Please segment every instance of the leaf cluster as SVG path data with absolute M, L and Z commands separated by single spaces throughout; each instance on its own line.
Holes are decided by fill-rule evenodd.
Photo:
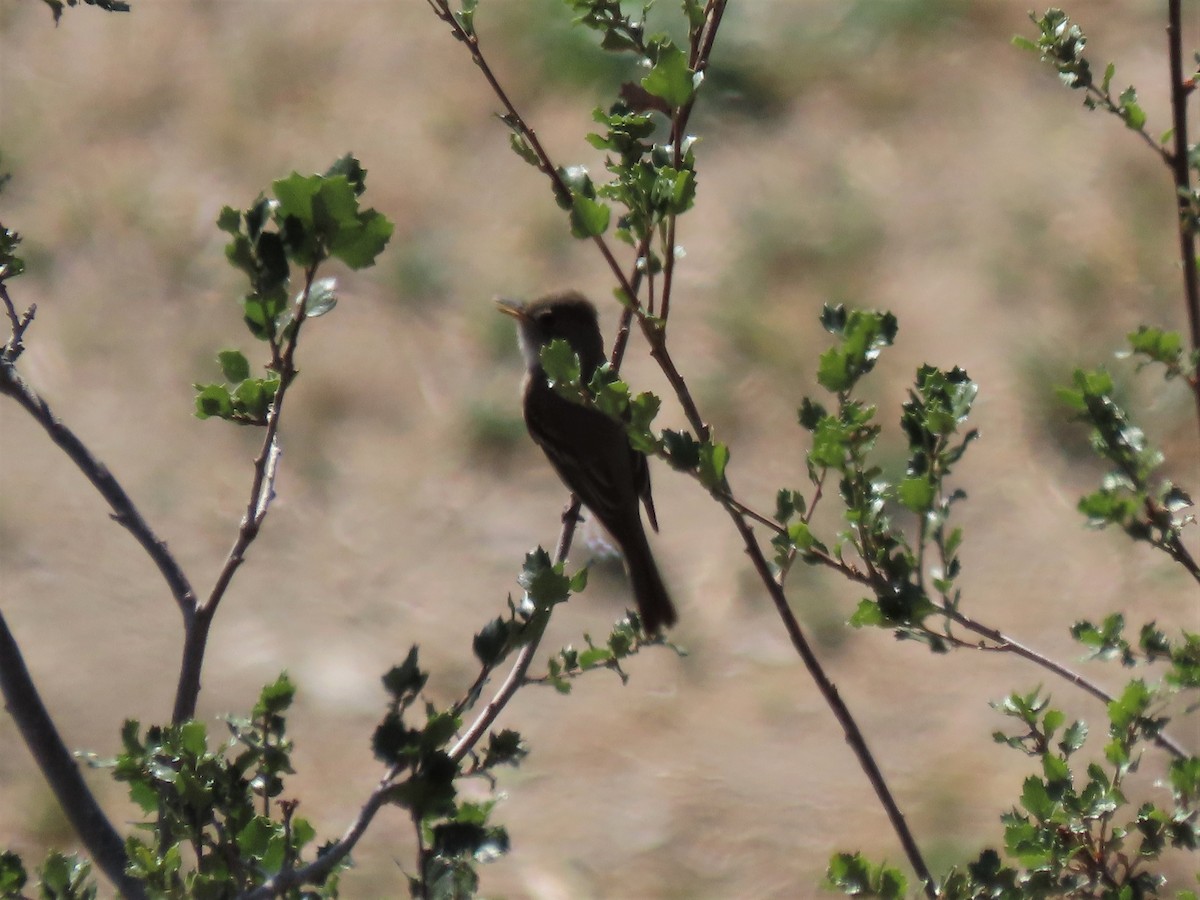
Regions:
M 694 137 L 679 135 L 674 143 L 670 134 L 663 138 L 664 127 L 675 122 L 679 111 L 690 107 L 703 76 L 694 70 L 690 53 L 664 32 L 647 32 L 646 19 L 653 5 L 652 0 L 634 12 L 617 0 L 567 0 L 576 15 L 575 23 L 600 35 L 600 47 L 611 52 L 632 54 L 647 73 L 637 81 L 624 84 L 619 99 L 608 107 L 595 109 L 592 119 L 603 128 L 586 136 L 594 148 L 609 152 L 604 162 L 610 178 L 598 186 L 583 166 L 557 167 L 553 172 L 557 203 L 569 212 L 572 234 L 580 239 L 605 235 L 612 221 L 612 205 L 620 207 L 615 233 L 618 239 L 639 249 L 639 263 L 644 273 L 654 274 L 663 270 L 663 257 L 650 248 L 656 235 L 664 248 L 668 245 L 667 222 L 693 206 L 696 188 Z M 550 175 L 545 158 L 539 154 L 523 122 L 511 115 L 501 117 L 513 132 L 509 139 L 513 149 L 522 159 Z M 705 18 L 701 4 L 690 1 L 682 4 L 691 42 L 694 46 Z
M 147 819 L 136 827 L 148 837 L 130 836 L 126 842 L 130 874 L 143 881 L 152 897 L 229 898 L 259 885 L 285 869 L 299 865 L 317 834 L 309 821 L 295 814 L 297 802 L 282 799 L 285 776 L 293 773 L 290 742 L 286 734 L 286 715 L 296 691 L 286 673 L 263 689 L 249 717 L 226 719 L 230 737 L 211 746 L 206 724 L 194 720 L 171 726 L 149 726 L 143 735 L 140 723 L 130 720 L 121 728 L 122 750 L 114 759 L 92 763 L 112 770 L 114 779 L 127 784 L 130 798 Z M 288 894 L 297 897 L 337 897 L 337 874 L 333 874 L 313 890 Z
M 1136 90 L 1131 84 L 1115 98 L 1110 91 L 1115 72 L 1115 65 L 1111 62 L 1107 64 L 1100 82 L 1096 82 L 1090 62 L 1084 54 L 1087 37 L 1062 9 L 1050 7 L 1042 17 L 1031 12 L 1030 17 L 1039 30 L 1037 38 L 1032 41 L 1022 36 L 1014 36 L 1013 43 L 1017 46 L 1040 54 L 1041 59 L 1054 67 L 1063 83 L 1072 89 L 1085 91 L 1084 105 L 1089 109 L 1101 108 L 1117 116 L 1132 130 L 1145 133 L 1146 114 L 1139 102 Z
M 75 855 L 65 855 L 57 851 L 50 851 L 37 872 L 40 900 L 94 900 L 98 894 L 90 862 Z M 19 854 L 4 850 L 0 855 L 0 897 L 16 900 L 27 900 L 28 896 L 22 892 L 30 879 Z
M 978 389 L 964 370 L 920 366 L 899 422 L 909 450 L 904 479 L 892 485 L 874 456 L 881 429 L 874 407 L 855 396 L 861 379 L 872 371 L 882 351 L 894 342 L 898 324 L 891 313 L 826 306 L 821 315 L 821 323 L 837 342 L 819 356 L 817 382 L 834 396 L 834 408 L 805 397 L 798 411 L 798 422 L 812 437 L 806 459 L 808 475 L 816 493 L 810 503 L 799 490 L 784 488 L 777 493 L 775 517 L 781 528 L 773 540 L 775 563 L 783 577 L 797 558 L 810 565 L 826 565 L 871 588 L 875 597 L 862 600 L 850 624 L 896 629 L 899 636 L 921 639 L 940 651 L 946 647 L 945 637 L 925 626 L 925 618 L 939 610 L 952 609 L 959 600 L 954 584 L 961 567 L 957 556 L 964 534 L 948 524 L 953 504 L 966 498 L 961 490 L 947 488 L 946 482 L 977 432 L 963 429 Z M 811 525 L 812 512 L 828 478 L 836 479 L 844 526 L 832 539 L 819 535 Z M 919 524 L 913 540 L 895 518 L 900 511 L 915 515 Z M 926 560 L 928 553 L 937 553 L 935 565 Z
M 491 780 L 494 768 L 504 765 L 518 766 L 526 751 L 518 734 L 510 730 L 491 734 L 483 755 L 472 754 L 469 768 L 447 750 L 463 723 L 457 709 L 441 710 L 426 701 L 418 724 L 410 725 L 407 720 L 429 677 L 419 666 L 418 651 L 414 645 L 403 662 L 386 673 L 382 680 L 390 698 L 388 711 L 373 735 L 372 746 L 376 756 L 391 767 L 386 801 L 408 811 L 420 836 L 417 873 L 408 876 L 412 897 L 469 897 L 479 886 L 474 864 L 492 860 L 508 851 L 509 842 L 506 830 L 488 822 L 495 801 L 476 802 L 459 799 L 456 783 L 462 777 L 483 776 Z
M 1170 689 L 1200 689 L 1200 635 L 1183 629 L 1178 639 L 1171 639 L 1153 622 L 1145 623 L 1139 628 L 1136 646 L 1124 636 L 1125 618 L 1119 612 L 1108 615 L 1099 625 L 1086 620 L 1078 622 L 1071 629 L 1072 636 L 1090 651 L 1090 657 L 1103 660 L 1118 659 L 1126 667 L 1159 663 L 1167 666 L 1162 682 Z
M 1094 451 L 1112 467 L 1104 477 L 1099 488 L 1081 499 L 1078 507 L 1092 527 L 1100 528 L 1115 525 L 1135 540 L 1147 542 L 1186 564 L 1188 558 L 1182 542 L 1183 529 L 1195 523 L 1195 516 L 1185 512 L 1194 504 L 1188 492 L 1158 473 L 1164 456 L 1148 439 L 1116 399 L 1113 378 L 1103 369 L 1088 370 L 1078 369 L 1073 375 L 1073 387 L 1060 389 L 1059 396 L 1080 420 L 1091 427 L 1091 443 Z M 1169 333 L 1141 329 L 1129 336 L 1134 353 L 1165 365 L 1168 378 L 1182 369 L 1181 354 L 1170 350 L 1174 343 Z
M 590 635 L 585 633 L 583 649 L 568 645 L 561 649 L 556 656 L 549 658 L 547 673 L 539 678 L 529 678 L 530 683 L 548 684 L 561 694 L 570 694 L 573 680 L 591 671 L 606 670 L 614 671 L 625 685 L 630 678 L 621 665 L 622 661 L 638 653 L 643 647 L 655 645 L 669 646 L 680 656 L 686 655 L 685 651 L 669 642 L 660 634 L 648 638 L 636 611 L 627 610 L 624 618 L 616 623 L 602 645 L 595 643 Z
M 318 267 L 333 258 L 356 270 L 372 266 L 393 232 L 393 223 L 374 209 L 361 209 L 359 199 L 366 187 L 366 170 L 349 154 L 336 161 L 324 174 L 303 176 L 295 172 L 272 183 L 273 197 L 259 196 L 251 206 L 240 212 L 229 206 L 223 208 L 216 224 L 231 237 L 225 251 L 228 262 L 247 277 L 250 288 L 241 301 L 243 320 L 253 337 L 268 344 L 270 352 L 266 377 L 253 376 L 247 358 L 237 350 L 224 350 L 217 356 L 225 380 L 221 383 L 196 384 L 196 415 L 201 418 L 217 417 L 242 424 L 264 425 L 284 380 L 294 376 L 292 355 L 302 322 L 331 312 L 338 301 L 335 278 L 316 278 Z M 299 279 L 301 286 L 292 297 L 292 284 Z

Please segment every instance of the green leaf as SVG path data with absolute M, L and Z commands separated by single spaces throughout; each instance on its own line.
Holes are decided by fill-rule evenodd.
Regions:
M 497 617 L 488 623 L 473 638 L 473 651 L 483 666 L 492 667 L 499 663 L 508 647 L 512 634 L 510 621 Z
M 890 627 L 891 624 L 884 615 L 878 603 L 869 599 L 863 599 L 859 603 L 855 611 L 848 620 L 848 624 L 855 628 L 874 627 Z
M 418 648 L 415 644 L 410 650 L 404 662 L 391 668 L 383 677 L 383 685 L 396 701 L 404 701 L 414 696 L 422 690 L 428 678 L 428 674 L 420 670 L 418 663 Z
M 641 80 L 641 84 L 649 93 L 662 99 L 674 108 L 681 107 L 690 100 L 693 92 L 693 74 L 688 67 L 688 58 L 685 52 L 672 44 L 665 44 L 659 48 L 658 56 L 650 73 Z
M 239 849 L 244 853 L 259 860 L 266 854 L 270 840 L 276 835 L 276 828 L 270 820 L 262 816 L 255 816 L 236 834 L 236 841 Z
M 202 722 L 193 720 L 182 723 L 179 727 L 180 743 L 185 751 L 193 756 L 198 758 L 204 755 L 207 749 L 206 725 Z
M 1141 131 L 1146 121 L 1146 114 L 1139 104 L 1136 91 L 1131 85 L 1119 96 L 1118 113 L 1129 129 Z
M 16 853 L 9 851 L 2 851 L 0 855 L 0 896 L 7 897 L 17 897 L 28 880 L 27 874 L 20 857 Z
M 314 224 L 313 199 L 320 189 L 323 181 L 322 176 L 316 174 L 304 176 L 294 171 L 290 175 L 272 183 L 272 192 L 278 202 L 275 212 L 277 221 L 293 218 L 306 227 Z
M 334 308 L 337 304 L 336 287 L 336 279 L 330 277 L 315 280 L 309 290 L 305 310 L 306 318 L 316 318 L 322 316 Z
M 1021 795 L 1021 805 L 1038 820 L 1045 821 L 1051 817 L 1055 807 L 1055 803 L 1051 798 L 1043 781 L 1035 776 L 1029 776 L 1024 783 Z
M 699 462 L 698 473 L 701 483 L 710 491 L 718 491 L 725 487 L 725 469 L 729 459 L 729 450 L 726 444 L 709 441 L 704 442 L 699 449 Z
M 526 556 L 524 566 L 517 580 L 532 602 L 539 608 L 546 608 L 558 603 L 565 602 L 570 596 L 571 580 L 564 575 L 562 564 L 552 564 L 548 553 L 540 546 Z
M 344 177 L 354 190 L 355 195 L 360 195 L 365 192 L 366 171 L 361 164 L 359 160 L 350 153 L 347 154 L 335 161 L 325 172 L 323 177 L 330 178 L 338 176 Z
M 205 385 L 197 384 L 192 386 L 198 391 L 195 402 L 196 417 L 202 419 L 213 417 L 228 419 L 233 416 L 233 401 L 228 387 L 224 385 L 211 384 Z
M 909 477 L 902 480 L 897 487 L 897 498 L 904 507 L 915 513 L 924 514 L 932 507 L 936 494 L 936 485 L 927 477 L 922 476 L 918 477 Z
M 678 432 L 668 429 L 662 435 L 664 452 L 668 462 L 675 468 L 682 471 L 691 471 L 696 469 L 700 462 L 700 445 L 689 432 Z
M 219 215 L 217 221 L 217 226 L 220 230 L 228 233 L 232 235 L 236 235 L 240 232 L 241 226 L 241 215 L 235 208 L 228 206 L 224 206 Z
M 546 374 L 548 384 L 570 399 L 580 402 L 579 385 L 581 375 L 579 358 L 569 343 L 562 339 L 555 339 L 541 347 L 539 354 L 541 365 Z
M 536 153 L 525 137 L 521 133 L 513 132 L 509 137 L 511 148 L 520 158 L 530 165 L 536 168 L 541 168 L 541 162 Z
M 576 193 L 572 198 L 570 219 L 572 234 L 579 239 L 603 235 L 608 227 L 611 216 L 611 209 L 602 202 Z
M 352 226 L 342 228 L 330 247 L 330 255 L 340 260 L 352 269 L 359 270 L 373 265 L 377 257 L 386 247 L 394 230 L 394 225 L 387 217 L 373 209 L 369 209 L 357 215 L 356 223 Z
M 291 706 L 297 689 L 285 671 L 275 681 L 263 686 L 252 712 L 253 717 L 260 718 L 267 715 L 279 716 Z
M 508 765 L 517 766 L 528 753 L 528 749 L 524 744 L 519 733 L 510 729 L 505 729 L 498 733 L 490 733 L 482 764 L 482 768 L 489 769 L 498 765 Z
M 250 377 L 250 366 L 248 360 L 239 350 L 225 350 L 218 353 L 218 360 L 226 381 L 232 384 L 236 384 Z

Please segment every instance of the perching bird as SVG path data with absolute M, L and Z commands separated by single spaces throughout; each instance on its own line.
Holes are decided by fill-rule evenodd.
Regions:
M 606 528 L 623 553 L 640 618 L 646 631 L 652 634 L 676 622 L 676 612 L 660 576 L 642 524 L 638 500 L 644 503 L 651 526 L 657 531 L 646 456 L 631 446 L 622 425 L 600 411 L 560 396 L 549 384 L 540 360 L 541 347 L 556 339 L 565 340 L 579 357 L 582 383 L 587 384 L 598 366 L 606 359 L 595 307 L 577 291 L 552 294 L 526 304 L 498 299 L 498 309 L 517 320 L 519 341 L 527 369 L 522 388 L 524 418 L 531 437 L 542 448 L 564 483 Z

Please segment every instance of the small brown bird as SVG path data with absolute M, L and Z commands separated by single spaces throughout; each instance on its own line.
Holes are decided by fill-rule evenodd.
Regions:
M 587 384 L 598 366 L 606 359 L 595 307 L 580 294 L 572 291 L 553 294 L 525 304 L 506 300 L 496 301 L 500 311 L 517 319 L 519 341 L 527 369 L 522 388 L 524 418 L 531 437 L 543 450 L 564 483 L 599 520 L 618 545 L 624 556 L 640 617 L 647 633 L 654 633 L 677 622 L 676 612 L 661 578 L 644 531 L 638 501 L 644 502 L 651 526 L 657 531 L 646 456 L 632 447 L 621 424 L 600 411 L 562 397 L 550 387 L 540 360 L 540 348 L 557 338 L 566 341 L 580 358 L 582 382 Z

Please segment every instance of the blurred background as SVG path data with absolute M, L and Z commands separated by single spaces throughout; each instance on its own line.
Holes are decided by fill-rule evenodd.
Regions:
M 291 721 L 297 771 L 288 788 L 323 839 L 340 835 L 381 773 L 368 741 L 386 702 L 378 677 L 418 643 L 434 702 L 451 703 L 475 678 L 471 636 L 504 608 L 526 550 L 554 542 L 566 493 L 522 429 L 513 325 L 490 302 L 574 285 L 599 300 L 610 335 L 617 318 L 610 275 L 592 245 L 573 240 L 544 180 L 515 156 L 478 69 L 424 3 L 398 0 L 135 0 L 127 16 L 68 8 L 57 29 L 41 2 L 0 4 L 0 168 L 14 175 L 0 199 L 3 223 L 24 233 L 28 274 L 10 284 L 15 302 L 39 306 L 20 368 L 56 411 L 115 473 L 204 593 L 221 565 L 245 505 L 259 433 L 193 417 L 193 383 L 219 379 L 215 353 L 230 346 L 266 358 L 239 321 L 240 276 L 225 264 L 215 218 L 225 203 L 242 209 L 289 171 L 320 171 L 349 150 L 369 169 L 367 202 L 395 220 L 397 231 L 375 270 L 338 274 L 342 303 L 306 330 L 285 425 L 278 500 L 215 620 L 199 711 L 219 734 L 221 714 L 248 710 L 260 686 L 286 669 L 301 688 Z M 1073 366 L 1106 364 L 1138 322 L 1183 327 L 1171 186 L 1164 166 L 1113 118 L 1091 112 L 1010 36 L 1033 33 L 1025 0 L 751 0 L 730 4 L 696 114 L 699 200 L 682 222 L 670 343 L 704 415 L 733 452 L 729 478 L 744 500 L 770 512 L 779 486 L 804 487 L 804 436 L 794 418 L 827 341 L 816 320 L 825 301 L 891 309 L 901 330 L 864 388 L 888 428 L 881 452 L 893 478 L 904 465 L 895 425 L 916 365 L 963 366 L 981 386 L 973 423 L 983 434 L 961 463 L 964 611 L 1072 665 L 1081 655 L 1068 626 L 1122 608 L 1130 620 L 1197 625 L 1194 588 L 1163 555 L 1084 528 L 1074 504 L 1102 473 L 1053 395 Z M 656 464 L 652 472 L 662 532 L 652 542 L 682 615 L 674 638 L 690 653 L 648 652 L 628 664 L 629 684 L 597 672 L 564 698 L 543 687 L 522 690 L 498 724 L 521 730 L 533 753 L 498 785 L 514 852 L 481 871 L 489 897 L 790 897 L 814 895 L 831 852 L 856 849 L 902 863 L 894 834 L 748 566 L 731 524 L 694 483 Z M 111 755 L 122 719 L 168 720 L 182 638 L 178 612 L 155 569 L 82 477 L 13 403 L 0 403 L 0 601 L 69 746 Z M 824 572 L 797 567 L 789 596 L 869 741 L 935 871 L 1003 842 L 998 816 L 1012 805 L 1030 762 L 990 738 L 1005 723 L 988 702 L 1043 683 L 1058 703 L 1104 732 L 1103 708 L 1016 658 L 960 651 L 947 656 L 842 625 L 861 593 Z M 485 54 L 555 160 L 603 173 L 603 158 L 584 141 L 594 109 L 637 70 L 597 49 L 560 0 L 484 0 L 476 18 Z M 1094 0 L 1076 5 L 1096 68 L 1117 61 L 1116 89 L 1136 83 L 1154 135 L 1169 127 L 1163 4 Z M 38 857 L 72 836 L 11 723 L 0 717 L 0 845 Z M 629 600 L 620 567 L 585 528 L 570 566 L 594 561 L 588 591 L 557 613 L 543 652 L 606 633 Z M 342 883 L 347 898 L 398 895 L 414 857 L 411 827 L 400 811 L 383 811 Z M 1147 377 L 1125 389 L 1153 407 L 1144 423 L 1194 489 L 1196 424 L 1185 393 Z M 635 389 L 668 393 L 636 335 L 624 370 Z M 88 776 L 117 820 L 133 818 L 122 791 L 102 776 Z M 1083 663 L 1084 672 L 1112 690 L 1124 682 L 1117 667 Z M 1185 50 L 1200 45 L 1200 10 L 1189 4 Z M 1148 754 L 1139 783 L 1148 791 L 1164 760 Z M 668 399 L 658 424 L 681 428 L 684 418 Z M 1175 887 L 1190 883 L 1188 860 L 1174 861 Z

